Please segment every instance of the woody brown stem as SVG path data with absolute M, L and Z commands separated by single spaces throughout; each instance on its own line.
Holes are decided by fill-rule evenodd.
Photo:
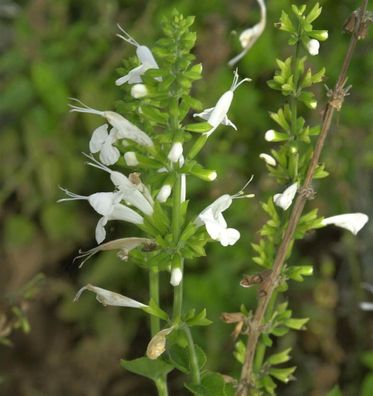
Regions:
M 291 213 L 288 225 L 276 255 L 271 273 L 267 281 L 262 286 L 262 292 L 259 298 L 258 305 L 250 324 L 250 330 L 247 341 L 245 358 L 241 373 L 240 381 L 237 389 L 236 396 L 246 396 L 251 394 L 250 388 L 253 384 L 252 378 L 253 370 L 253 361 L 259 338 L 263 330 L 263 319 L 272 296 L 278 285 L 282 269 L 293 239 L 296 228 L 303 211 L 307 198 L 307 194 L 298 194 Z M 358 14 L 358 18 L 338 79 L 329 101 L 326 105 L 324 112 L 320 134 L 318 138 L 312 158 L 308 168 L 305 180 L 301 190 L 304 191 L 311 189 L 311 183 L 320 158 L 321 153 L 327 136 L 330 129 L 331 123 L 335 110 L 341 108 L 344 97 L 344 90 L 347 78 L 347 73 L 357 41 L 363 25 L 367 8 L 368 0 L 363 0 Z

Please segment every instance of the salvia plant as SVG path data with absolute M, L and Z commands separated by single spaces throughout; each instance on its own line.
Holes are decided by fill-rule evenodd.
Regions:
M 201 78 L 202 69 L 191 52 L 197 37 L 190 29 L 194 17 L 185 18 L 176 11 L 162 22 L 163 36 L 151 49 L 139 42 L 120 26 L 118 36 L 136 52 L 136 57 L 126 60 L 115 83 L 123 89 L 124 97 L 117 105 L 116 111 L 93 108 L 73 98 L 70 111 L 96 116 L 98 124 L 89 143 L 90 154 L 85 154 L 89 165 L 107 174 L 113 185 L 112 191 L 94 193 L 88 196 L 81 196 L 64 189 L 67 196 L 59 201 L 86 200 L 99 215 L 95 236 L 98 246 L 78 255 L 81 264 L 100 251 L 115 250 L 121 260 L 130 260 L 149 274 L 149 301 L 140 302 L 97 285 L 87 284 L 78 291 L 75 300 L 79 299 L 85 290 L 91 291 L 102 305 L 136 308 L 149 315 L 151 332 L 145 355 L 134 360 L 121 360 L 123 369 L 153 379 L 159 395 L 168 395 L 167 376 L 174 369 L 186 375 L 185 386 L 194 395 L 274 395 L 278 381 L 287 382 L 294 378 L 295 367 L 289 363 L 291 348 L 272 352 L 271 348 L 275 338 L 283 336 L 291 329 L 302 330 L 309 318 L 294 318 L 285 294 L 291 280 L 299 282 L 312 274 L 312 267 L 294 265 L 289 261 L 295 239 L 302 239 L 308 231 L 333 224 L 356 234 L 369 219 L 363 213 L 337 214 L 327 218 L 320 217 L 315 209 L 302 213 L 306 201 L 315 197 L 310 181 L 325 178 L 328 174 L 323 164 L 318 161 L 321 149 L 320 136 L 324 138 L 330 125 L 324 125 L 335 109 L 339 110 L 343 102 L 345 78 L 330 95 L 330 100 L 321 126 L 307 124 L 303 114 L 318 107 L 311 87 L 322 82 L 326 69 L 314 71 L 308 64 L 308 55 L 318 55 L 320 43 L 328 38 L 327 30 L 314 30 L 313 25 L 321 12 L 321 7 L 317 4 L 310 8 L 293 6 L 290 14 L 283 12 L 277 27 L 288 35 L 294 54 L 283 60 L 277 60 L 278 69 L 268 85 L 284 96 L 284 105 L 270 114 L 274 127 L 263 135 L 272 147 L 259 156 L 265 161 L 269 174 L 278 182 L 277 192 L 261 205 L 269 218 L 260 231 L 260 240 L 252 245 L 255 255 L 252 260 L 263 270 L 243 277 L 241 287 L 258 287 L 258 306 L 253 311 L 243 305 L 239 312 L 222 314 L 223 321 L 235 324 L 235 357 L 242 365 L 241 378 L 232 378 L 205 369 L 206 357 L 202 349 L 194 343 L 191 327 L 211 325 L 205 311 L 183 310 L 183 280 L 190 261 L 205 255 L 207 242 L 218 242 L 224 247 L 236 244 L 241 232 L 228 226 L 223 213 L 238 199 L 254 197 L 248 192 L 251 179 L 235 192 L 228 191 L 198 213 L 188 211 L 187 186 L 189 178 L 195 177 L 211 183 L 218 177 L 214 170 L 206 169 L 198 159 L 199 152 L 213 139 L 214 131 L 222 125 L 238 129 L 229 119 L 229 111 L 236 89 L 250 80 L 239 76 L 237 70 L 232 73 L 232 83 L 212 107 L 205 109 L 191 94 L 192 84 Z M 138 229 L 134 236 L 107 241 L 106 227 L 109 221 L 131 222 Z M 240 36 L 243 52 L 233 63 L 239 60 L 258 38 L 265 26 L 265 5 L 260 1 L 261 21 Z M 159 296 L 161 287 L 173 288 L 173 308 L 171 313 L 162 309 Z M 159 284 L 160 272 L 169 273 L 169 285 Z

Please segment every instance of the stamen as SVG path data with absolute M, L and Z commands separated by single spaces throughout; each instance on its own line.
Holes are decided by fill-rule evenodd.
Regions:
M 87 261 L 94 255 L 100 251 L 100 246 L 96 247 L 87 251 L 85 251 L 79 250 L 79 255 L 77 256 L 73 259 L 73 263 L 75 263 L 75 261 L 81 258 L 85 257 L 83 261 L 79 264 L 79 268 L 81 268 L 84 264 Z
M 75 101 L 83 106 L 83 107 L 76 106 L 71 104 L 69 104 L 69 107 L 72 109 L 69 111 L 73 112 L 77 112 L 94 114 L 102 116 L 104 116 L 104 112 L 91 108 L 81 101 L 75 98 L 69 98 L 70 100 Z
M 71 192 L 66 189 L 65 189 L 60 186 L 59 187 L 64 193 L 70 197 L 71 198 L 66 198 L 60 199 L 57 201 L 58 203 L 61 202 L 75 200 L 88 200 L 88 197 L 79 195 Z
M 249 78 L 244 78 L 243 80 L 239 81 L 239 76 L 237 68 L 236 68 L 234 72 L 234 78 L 230 90 L 234 92 L 241 84 L 247 81 L 248 82 L 253 81 Z
M 232 199 L 246 198 L 250 198 L 254 196 L 254 194 L 248 194 L 244 195 L 244 191 L 249 184 L 250 184 L 254 177 L 253 174 L 248 181 L 245 184 L 236 194 L 232 195 Z
M 122 33 L 124 33 L 124 36 L 117 34 L 117 36 L 130 44 L 136 46 L 134 47 L 138 47 L 141 45 L 118 24 L 117 25 L 117 26 Z
M 93 154 L 89 155 L 83 152 L 81 153 L 93 162 L 94 163 L 88 162 L 85 163 L 91 166 L 107 172 L 111 174 L 113 171 L 108 167 L 103 164 L 93 157 Z

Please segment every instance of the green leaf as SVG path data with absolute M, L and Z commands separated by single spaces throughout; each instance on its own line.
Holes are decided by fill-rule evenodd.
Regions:
M 226 396 L 225 389 L 225 384 L 224 379 L 222 375 L 218 373 L 209 372 L 203 377 L 200 385 L 190 384 L 185 384 L 186 388 L 191 391 L 194 395 L 203 396 Z
M 291 350 L 291 348 L 288 348 L 283 351 L 279 353 L 271 355 L 267 360 L 267 362 L 271 365 L 275 365 L 280 364 L 286 362 L 290 360 L 290 358 L 289 354 Z
M 201 312 L 194 317 L 188 320 L 187 322 L 190 327 L 195 326 L 207 326 L 211 324 L 213 322 L 206 318 L 206 309 L 203 309 Z
M 342 394 L 338 385 L 336 385 L 332 390 L 328 392 L 326 396 L 342 396 Z
M 305 19 L 305 20 L 307 23 L 311 23 L 319 17 L 321 13 L 322 9 L 323 8 L 319 6 L 319 3 L 316 3 L 315 5 L 307 15 Z
M 309 318 L 305 318 L 301 319 L 289 318 L 291 319 L 288 319 L 283 323 L 287 326 L 292 329 L 298 330 L 305 329 L 305 325 L 309 320 Z
M 372 395 L 373 385 L 373 374 L 371 373 L 364 378 L 364 379 L 362 383 L 361 393 L 360 396 L 370 396 Z
M 305 276 L 311 276 L 313 273 L 313 267 L 309 265 L 304 265 L 306 266 L 292 266 L 287 268 L 286 271 L 287 276 L 291 279 L 295 281 L 301 282 L 305 279 L 302 278 Z
M 155 302 L 152 298 L 149 303 L 149 306 L 145 308 L 142 310 L 154 316 L 164 320 L 166 321 L 169 319 L 167 313 L 160 308 Z
M 127 360 L 121 360 L 121 366 L 125 369 L 133 373 L 146 377 L 155 381 L 161 377 L 166 375 L 174 369 L 174 366 L 170 365 L 171 364 L 165 362 L 160 359 L 152 360 L 146 357 L 142 357 L 131 361 Z
M 289 382 L 292 378 L 293 380 L 292 374 L 296 369 L 296 367 L 291 367 L 287 368 L 270 368 L 269 370 L 269 374 L 273 377 L 285 383 Z
M 187 346 L 182 346 L 176 343 L 168 346 L 168 356 L 172 364 L 179 370 L 187 374 L 190 373 L 189 352 Z M 199 346 L 195 344 L 195 349 L 199 368 L 201 369 L 206 365 L 207 360 L 206 356 L 204 352 Z

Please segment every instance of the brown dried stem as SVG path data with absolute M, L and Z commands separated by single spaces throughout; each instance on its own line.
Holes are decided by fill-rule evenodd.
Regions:
M 281 273 L 285 260 L 293 239 L 296 228 L 303 211 L 306 202 L 308 198 L 307 194 L 299 193 L 295 201 L 290 217 L 289 222 L 276 256 L 270 276 L 261 289 L 257 308 L 251 321 L 246 348 L 245 360 L 242 368 L 240 381 L 237 389 L 236 396 L 246 396 L 250 394 L 250 389 L 252 385 L 253 362 L 258 340 L 263 330 L 263 321 L 266 310 L 270 300 L 274 292 L 278 286 Z M 325 108 L 320 132 L 311 161 L 309 165 L 305 180 L 300 192 L 312 190 L 311 183 L 327 136 L 330 129 L 332 119 L 335 111 L 341 108 L 346 91 L 345 86 L 347 79 L 347 73 L 357 41 L 362 37 L 360 32 L 366 23 L 365 18 L 367 8 L 368 0 L 363 0 L 362 4 L 358 13 L 358 19 L 355 24 L 354 29 L 346 55 L 337 81 L 334 90 L 331 91 L 330 99 Z M 354 16 L 356 19 L 356 11 Z

